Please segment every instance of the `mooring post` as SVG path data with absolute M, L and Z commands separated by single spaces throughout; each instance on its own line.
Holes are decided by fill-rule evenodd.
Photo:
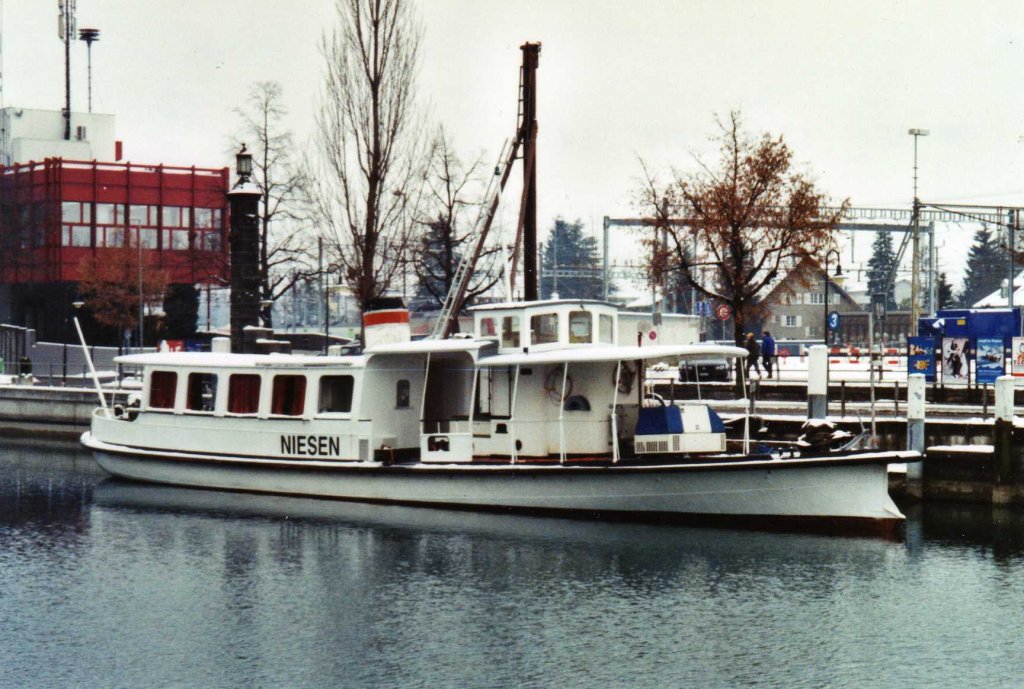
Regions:
M 925 446 L 925 428 L 926 386 L 924 374 L 910 374 L 908 378 L 907 391 L 907 449 L 924 454 Z M 922 462 L 915 462 L 907 464 L 907 492 L 910 497 L 919 499 L 923 496 L 922 483 Z
M 844 380 L 840 382 L 841 392 L 841 417 L 846 417 L 846 381 Z
M 995 483 L 992 488 L 992 504 L 1009 504 L 1014 502 L 1015 494 L 1013 463 L 1013 423 L 1014 401 L 1014 377 L 1004 375 L 996 379 L 995 386 L 994 458 L 995 464 Z
M 824 345 L 814 345 L 809 348 L 808 363 L 808 418 L 817 419 L 824 419 L 827 415 L 828 363 L 828 348 Z

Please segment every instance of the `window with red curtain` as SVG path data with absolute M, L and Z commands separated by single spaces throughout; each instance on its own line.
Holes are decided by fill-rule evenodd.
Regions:
M 254 414 L 258 412 L 260 389 L 260 376 L 251 374 L 232 374 L 229 379 L 229 389 L 228 412 L 232 414 Z
M 272 406 L 271 413 L 275 415 L 290 416 L 299 416 L 303 415 L 306 386 L 306 376 L 294 375 L 279 375 L 274 377 L 272 396 Z
M 151 374 L 150 381 L 150 391 L 149 404 L 150 408 L 161 409 L 174 409 L 177 378 L 176 373 L 165 371 L 156 371 Z

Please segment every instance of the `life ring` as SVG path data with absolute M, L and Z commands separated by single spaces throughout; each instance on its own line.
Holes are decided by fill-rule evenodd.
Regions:
M 618 393 L 627 394 L 631 392 L 636 374 L 634 367 L 627 362 L 621 365 L 621 370 L 616 374 L 613 370 L 613 385 L 618 379 Z
M 551 368 L 545 379 L 544 388 L 553 404 L 559 405 L 572 395 L 574 385 L 572 377 L 566 374 L 565 383 L 564 397 L 562 394 L 562 378 L 565 364 Z

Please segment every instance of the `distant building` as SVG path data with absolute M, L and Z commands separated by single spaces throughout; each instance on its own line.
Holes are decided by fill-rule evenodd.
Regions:
M 60 340 L 67 336 L 68 309 L 75 296 L 81 260 L 127 244 L 139 248 L 142 265 L 167 271 L 169 284 L 225 284 L 227 273 L 227 210 L 228 170 L 121 162 L 121 144 L 114 139 L 113 115 L 72 114 L 72 141 L 63 140 L 63 118 L 60 112 L 9 108 L 0 109 L 0 157 L 6 163 L 0 167 L 0 321 L 35 328 L 40 339 Z
M 816 276 L 812 280 L 810 286 L 804 287 L 792 285 L 790 275 L 785 276 L 771 287 L 761 303 L 767 309 L 763 328 L 771 331 L 775 339 L 822 339 L 825 333 L 825 316 L 828 311 L 837 311 L 842 318 L 844 314 L 859 313 L 863 310 L 833 277 L 829 279 L 829 306 L 825 306 L 824 282 L 823 272 L 811 258 L 803 260 L 814 263 Z

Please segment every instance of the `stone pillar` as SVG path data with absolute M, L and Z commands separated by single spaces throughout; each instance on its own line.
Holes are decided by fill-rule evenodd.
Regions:
M 908 378 L 907 397 L 908 401 L 907 422 L 907 449 L 924 454 L 925 448 L 925 433 L 926 383 L 924 374 L 910 374 Z M 907 463 L 907 493 L 912 497 L 920 499 L 923 493 L 922 488 L 922 462 Z
M 1004 375 L 996 379 L 995 386 L 994 458 L 995 481 L 992 491 L 992 504 L 1009 504 L 1015 502 L 1016 478 L 1014 468 L 1013 436 L 1014 394 L 1014 377 Z
M 808 365 L 808 418 L 815 419 L 825 419 L 827 414 L 828 348 L 824 345 L 814 345 L 809 348 Z

